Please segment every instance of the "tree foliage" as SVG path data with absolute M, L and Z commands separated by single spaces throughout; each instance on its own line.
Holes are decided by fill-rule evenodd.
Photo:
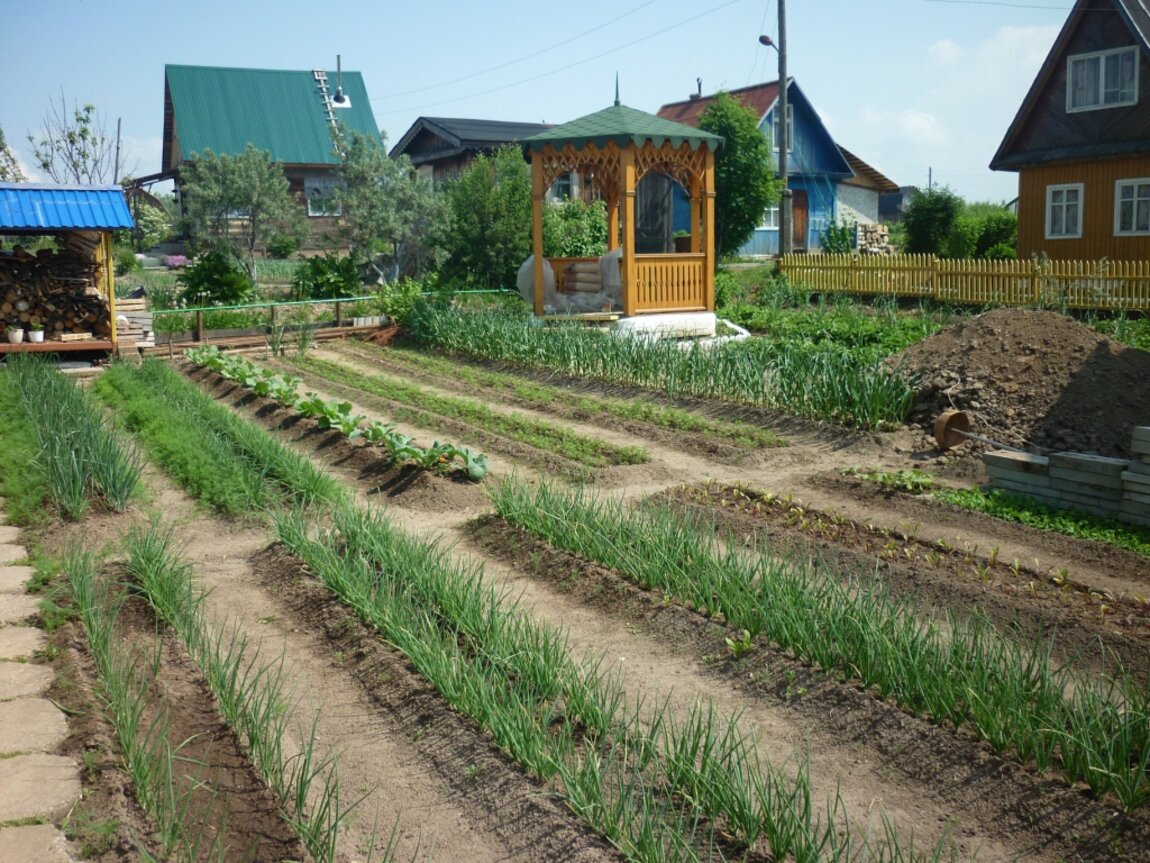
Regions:
M 945 186 L 917 194 L 908 206 L 901 223 L 905 238 L 904 252 L 932 254 L 940 257 L 957 259 L 976 258 L 1016 258 L 1017 236 L 1017 217 L 996 204 L 968 203 Z
M 715 211 L 715 247 L 719 257 L 735 253 L 747 240 L 761 221 L 766 208 L 780 199 L 781 186 L 776 176 L 770 143 L 758 126 L 758 118 L 755 113 L 727 93 L 719 93 L 703 113 L 699 125 L 702 130 L 722 136 L 725 141 L 716 154 L 715 177 L 716 196 Z
M 27 178 L 22 169 L 14 153 L 6 141 L 2 127 L 0 127 L 0 182 L 26 182 Z
M 42 122 L 41 134 L 39 138 L 29 133 L 28 140 L 33 148 L 33 157 L 37 167 L 57 183 L 98 184 L 115 181 L 115 140 L 106 133 L 103 119 L 92 104 L 79 105 L 74 103 L 69 115 L 64 94 L 61 90 L 59 104 L 51 100 Z
M 394 159 L 387 154 L 384 140 L 355 131 L 337 130 L 333 136 L 336 153 L 341 160 L 335 174 L 342 182 L 335 195 L 341 209 L 339 236 L 350 248 L 351 258 L 358 264 L 369 264 L 382 276 L 389 278 L 418 277 L 438 265 L 441 254 L 434 239 L 446 217 L 446 204 L 429 179 L 418 175 L 406 154 Z
M 233 156 L 215 153 L 208 149 L 192 156 L 181 171 L 181 188 L 185 209 L 184 225 L 197 248 L 228 252 L 244 263 L 249 278 L 255 278 L 255 254 L 272 237 L 302 234 L 305 230 L 302 209 L 289 193 L 289 186 L 281 164 L 272 161 L 269 154 L 249 144 L 244 153 Z
M 514 288 L 517 270 L 531 251 L 532 212 L 530 171 L 518 146 L 506 145 L 489 156 L 481 155 L 447 187 L 447 195 L 451 218 L 449 230 L 442 236 L 442 243 L 449 255 L 442 269 L 444 277 L 455 284 L 497 288 Z
M 543 235 L 544 255 L 548 257 L 595 257 L 603 255 L 607 248 L 607 211 L 605 201 L 599 200 L 589 203 L 574 199 L 547 205 L 543 213 Z

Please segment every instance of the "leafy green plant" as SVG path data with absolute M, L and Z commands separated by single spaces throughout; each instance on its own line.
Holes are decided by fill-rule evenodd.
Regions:
M 352 259 L 347 256 L 329 254 L 307 258 L 301 262 L 292 279 L 293 299 L 350 297 L 359 295 L 362 291 L 362 283 L 359 272 Z
M 854 223 L 836 220 L 828 223 L 820 233 L 820 245 L 822 252 L 829 254 L 849 254 L 853 251 L 855 243 L 855 235 L 857 227 Z
M 877 470 L 867 471 L 856 468 L 849 468 L 843 471 L 844 475 L 851 476 L 867 482 L 873 483 L 886 490 L 893 491 L 902 491 L 914 494 L 921 494 L 932 489 L 935 481 L 933 476 L 928 473 L 913 469 L 905 469 L 894 471 L 883 471 Z
M 753 642 L 749 630 L 743 629 L 738 639 L 728 637 L 724 639 L 726 646 L 735 659 L 739 659 L 753 648 Z
M 177 281 L 183 288 L 181 296 L 186 305 L 194 307 L 216 304 L 223 305 L 236 305 L 253 301 L 256 297 L 252 279 L 223 251 L 210 251 L 198 257 L 192 265 L 181 272 Z

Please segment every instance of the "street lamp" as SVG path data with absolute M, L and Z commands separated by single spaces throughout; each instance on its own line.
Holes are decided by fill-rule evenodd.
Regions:
M 775 48 L 778 55 L 778 80 L 779 92 L 775 121 L 779 130 L 778 141 L 779 145 L 778 172 L 782 187 L 779 218 L 779 256 L 790 253 L 792 246 L 792 196 L 788 180 L 788 152 L 789 141 L 787 117 L 788 113 L 788 95 L 786 61 L 785 0 L 779 0 L 778 44 L 768 35 L 759 35 L 759 41 L 762 45 Z

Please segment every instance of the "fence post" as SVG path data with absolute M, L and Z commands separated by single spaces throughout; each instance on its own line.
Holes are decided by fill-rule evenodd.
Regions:
M 204 334 L 203 313 L 202 309 L 197 309 L 196 314 L 196 331 L 195 336 L 197 342 L 204 342 Z
M 342 327 L 342 303 L 337 300 L 335 304 L 335 327 Z

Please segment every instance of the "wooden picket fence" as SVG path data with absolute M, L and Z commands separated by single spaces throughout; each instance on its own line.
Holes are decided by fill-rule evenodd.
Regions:
M 922 297 L 957 304 L 1029 306 L 1051 308 L 1150 310 L 1150 261 L 978 260 L 950 260 L 928 255 L 867 256 L 818 254 L 783 256 L 781 271 L 794 283 L 818 292 Z

